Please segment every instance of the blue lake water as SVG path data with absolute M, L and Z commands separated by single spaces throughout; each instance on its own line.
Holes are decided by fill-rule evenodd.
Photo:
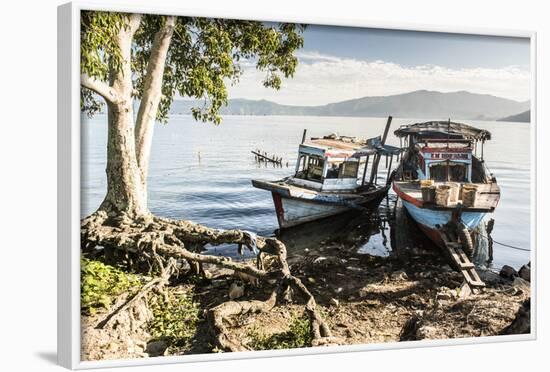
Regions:
M 149 186 L 149 207 L 153 213 L 167 217 L 192 220 L 212 227 L 228 229 L 233 228 L 244 229 L 271 236 L 278 227 L 270 193 L 252 187 L 251 179 L 278 179 L 292 174 L 303 129 L 308 129 L 308 136 L 321 136 L 336 132 L 344 135 L 372 137 L 382 134 L 386 122 L 384 118 L 294 117 L 270 116 L 226 116 L 220 126 L 196 122 L 189 116 L 172 116 L 167 124 L 156 124 L 150 163 Z M 472 125 L 492 131 L 493 139 L 485 145 L 485 160 L 501 186 L 502 196 L 494 217 L 496 221 L 493 237 L 496 241 L 529 249 L 530 245 L 530 125 L 523 123 L 468 121 Z M 81 216 L 85 217 L 97 209 L 105 195 L 106 187 L 105 173 L 107 133 L 106 116 L 98 116 L 92 119 L 82 118 Z M 530 260 L 529 252 L 515 250 L 494 244 L 494 267 L 510 264 L 517 268 Z M 385 225 L 380 232 L 374 231 L 365 243 L 362 250 L 383 254 L 392 248 L 386 238 L 389 227 Z M 259 149 L 283 157 L 284 163 L 282 167 L 256 163 L 250 150 Z M 394 119 L 388 140 L 390 144 L 398 145 L 399 141 L 391 134 L 399 125 L 425 120 L 419 119 Z M 395 197 L 381 204 L 380 215 L 386 215 Z M 213 253 L 233 252 L 234 247 L 218 247 Z M 385 178 L 386 174 L 382 161 L 378 177 Z

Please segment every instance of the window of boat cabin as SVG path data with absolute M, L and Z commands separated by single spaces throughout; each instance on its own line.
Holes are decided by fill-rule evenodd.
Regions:
M 430 179 L 431 179 L 437 182 L 444 182 L 448 181 L 459 182 L 468 182 L 468 168 L 467 164 L 450 162 L 440 162 L 430 165 Z
M 301 154 L 298 161 L 298 166 L 297 171 L 295 177 L 299 178 L 318 182 L 322 181 L 323 170 L 324 164 L 324 160 L 321 156 Z
M 344 161 L 342 162 L 330 162 L 329 165 L 326 176 L 325 178 L 329 179 L 346 178 L 357 178 L 358 168 L 359 162 L 355 161 Z

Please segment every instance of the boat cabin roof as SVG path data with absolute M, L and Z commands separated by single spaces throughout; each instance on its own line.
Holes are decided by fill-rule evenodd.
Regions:
M 322 138 L 311 138 L 308 142 L 307 140 L 306 144 L 316 145 L 314 146 L 327 149 L 342 150 L 356 150 L 364 146 L 365 146 L 365 142 L 361 140 L 348 137 L 344 137 L 336 139 L 327 138 L 326 136 Z M 345 140 L 342 138 L 350 138 L 349 140 Z
M 431 121 L 427 122 L 411 124 L 402 126 L 393 133 L 398 137 L 402 137 L 413 136 L 417 142 L 426 141 L 435 141 L 439 140 L 446 141 L 448 140 L 454 142 L 479 140 L 483 141 L 491 139 L 491 133 L 486 130 L 477 128 L 461 123 L 446 121 Z
M 358 158 L 364 156 L 372 155 L 376 153 L 383 155 L 397 155 L 401 150 L 400 148 L 388 145 L 382 145 L 380 137 L 371 138 L 366 140 L 358 137 L 340 136 L 334 134 L 320 138 L 314 137 L 300 145 L 299 152 L 313 155 L 317 155 L 323 157 L 345 157 Z

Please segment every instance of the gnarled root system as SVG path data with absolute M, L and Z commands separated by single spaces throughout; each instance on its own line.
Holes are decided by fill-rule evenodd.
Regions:
M 285 244 L 274 238 L 265 238 L 246 231 L 213 229 L 188 221 L 167 219 L 150 215 L 137 218 L 119 217 L 115 219 L 109 218 L 106 212 L 98 211 L 81 222 L 81 247 L 84 252 L 92 253 L 102 251 L 106 256 L 115 258 L 122 255 L 134 264 L 146 263 L 150 270 L 159 274 L 159 278 L 150 283 L 125 304 L 107 316 L 100 326 L 105 328 L 123 311 L 131 309 L 132 304 L 144 296 L 151 290 L 163 285 L 178 271 L 174 262 L 184 260 L 188 262 L 193 270 L 207 276 L 202 264 L 209 264 L 232 270 L 236 273 L 253 279 L 257 282 L 274 288 L 268 300 L 228 301 L 208 310 L 207 318 L 218 347 L 227 351 L 237 351 L 248 350 L 244 345 L 230 336 L 224 323 L 231 317 L 246 314 L 270 311 L 283 296 L 293 293 L 299 296 L 305 304 L 305 311 L 311 322 L 312 346 L 338 344 L 338 340 L 332 336 L 329 328 L 319 313 L 314 297 L 302 282 L 291 274 L 286 258 L 287 254 Z M 240 252 L 244 246 L 257 254 L 256 265 L 233 261 L 230 257 L 205 255 L 198 252 L 207 245 L 234 244 Z M 264 255 L 275 256 L 275 264 L 266 269 L 264 263 Z

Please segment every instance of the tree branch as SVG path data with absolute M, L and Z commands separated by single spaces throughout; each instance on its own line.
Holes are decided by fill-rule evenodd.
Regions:
M 146 74 L 143 85 L 143 94 L 137 116 L 135 129 L 136 155 L 142 176 L 143 183 L 147 178 L 149 159 L 153 133 L 154 124 L 162 94 L 162 87 L 165 65 L 168 52 L 175 26 L 176 17 L 172 16 L 167 16 L 164 23 L 155 35 L 148 62 Z
M 129 16 L 130 30 L 130 35 L 132 38 L 140 26 L 141 22 L 142 16 L 141 14 L 134 13 Z
M 117 103 L 120 99 L 120 98 L 115 89 L 111 87 L 103 81 L 95 79 L 87 74 L 81 74 L 81 86 L 86 88 L 102 96 L 105 100 L 111 103 Z

